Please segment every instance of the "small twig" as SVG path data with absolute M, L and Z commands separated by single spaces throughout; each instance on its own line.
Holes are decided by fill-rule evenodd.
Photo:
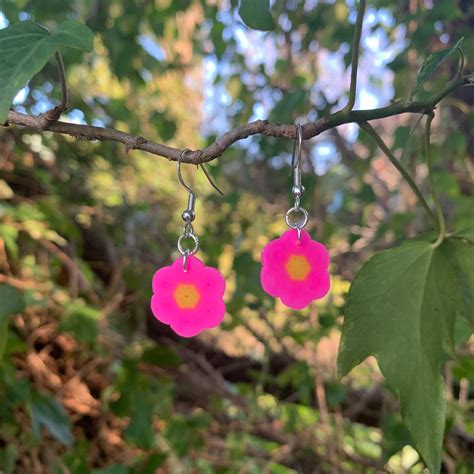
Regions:
M 50 285 L 47 283 L 42 283 L 32 280 L 23 280 L 1 274 L 0 275 L 0 283 L 4 283 L 17 289 L 22 290 L 33 289 L 37 291 L 46 291 L 50 289 Z
M 369 389 L 363 392 L 363 393 L 358 399 L 355 403 L 348 407 L 344 413 L 344 417 L 354 421 L 367 407 L 370 403 L 381 391 L 381 384 L 379 381 L 375 381 L 374 385 Z
M 77 280 L 87 293 L 89 297 L 94 304 L 99 304 L 100 300 L 97 294 L 73 258 L 72 258 L 64 252 L 56 245 L 52 242 L 45 239 L 40 239 L 39 244 L 50 253 L 57 257 L 60 262 L 65 265 L 68 270 Z
M 65 68 L 61 53 L 58 50 L 55 54 L 55 58 L 58 66 L 60 85 L 61 85 L 61 91 L 62 95 L 60 104 L 47 112 L 41 116 L 49 123 L 56 122 L 60 117 L 63 112 L 67 109 L 68 105 L 68 90 L 66 77 Z
M 456 73 L 455 79 L 459 79 L 461 76 L 463 72 L 465 64 L 465 58 L 463 50 L 458 45 L 457 50 L 458 51 L 460 58 L 460 60 L 457 75 Z
M 318 371 L 318 367 L 316 365 L 314 369 L 315 387 L 315 396 L 317 401 L 321 419 L 322 429 L 326 435 L 325 440 L 328 451 L 328 456 L 331 467 L 331 472 L 334 474 L 338 474 L 338 457 L 337 455 L 338 451 L 337 440 L 332 431 L 328 408 L 326 398 L 324 383 Z
M 433 200 L 435 204 L 436 217 L 438 222 L 438 239 L 433 243 L 434 247 L 441 245 L 445 237 L 446 231 L 446 226 L 444 217 L 434 180 L 434 177 L 432 167 L 432 159 L 430 142 L 431 132 L 431 124 L 434 117 L 434 113 L 430 113 L 427 118 L 425 132 L 425 137 L 424 146 L 428 169 L 428 176 L 430 183 Z
M 346 113 L 350 112 L 354 108 L 356 97 L 357 75 L 358 70 L 359 54 L 360 45 L 363 22 L 365 12 L 366 2 L 365 0 L 360 0 L 357 15 L 354 35 L 352 45 L 351 74 L 349 96 L 347 105 L 344 107 L 343 112 Z
M 416 128 L 417 128 L 421 121 L 424 115 L 420 115 L 417 119 L 415 123 L 410 130 L 401 154 L 399 160 L 400 163 L 404 163 L 406 154 L 409 147 L 408 146 L 410 140 Z
M 468 378 L 464 377 L 460 379 L 459 386 L 460 384 L 458 400 L 460 405 L 466 405 L 469 399 L 469 387 L 470 383 Z
M 332 427 L 326 398 L 326 394 L 324 382 L 319 369 L 318 352 L 318 344 L 315 344 L 312 353 L 311 361 L 312 361 L 314 376 L 314 394 L 320 416 L 320 425 L 321 429 L 324 433 L 324 440 L 328 454 L 328 460 L 331 467 L 331 473 L 336 474 L 339 472 L 338 465 L 338 453 L 337 436 L 335 437 Z M 313 328 L 318 326 L 317 314 L 316 311 L 311 311 L 310 316 L 310 321 Z
M 67 111 L 69 97 L 66 77 L 65 68 L 61 53 L 58 51 L 55 55 L 56 60 L 58 65 L 60 84 L 61 84 L 62 98 L 61 102 L 58 107 L 61 112 Z
M 432 211 L 415 182 L 407 170 L 393 154 L 377 132 L 373 128 L 369 123 L 361 123 L 360 126 L 367 134 L 371 136 L 380 148 L 403 177 L 417 197 L 420 203 L 422 204 L 433 223 L 436 229 L 438 227 L 438 223 Z

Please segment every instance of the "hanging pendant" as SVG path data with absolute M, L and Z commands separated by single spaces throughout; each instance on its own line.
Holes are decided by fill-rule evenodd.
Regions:
M 181 184 L 189 193 L 187 207 L 181 217 L 185 223 L 182 232 L 177 241 L 177 249 L 182 256 L 171 265 L 160 269 L 155 273 L 152 281 L 153 295 L 151 301 L 151 309 L 155 317 L 161 322 L 170 326 L 173 331 L 183 337 L 193 337 L 206 329 L 210 329 L 219 325 L 225 317 L 226 309 L 223 299 L 225 288 L 225 280 L 217 269 L 210 267 L 206 267 L 194 254 L 199 250 L 199 238 L 194 234 L 193 223 L 195 216 L 195 204 L 196 198 L 194 192 L 185 182 L 181 174 L 181 160 L 189 150 L 185 149 L 180 155 L 177 164 L 178 179 Z M 222 194 L 202 164 L 201 167 L 212 186 Z
M 188 255 L 186 261 L 183 262 L 184 257 L 178 258 L 171 266 L 163 267 L 156 272 L 153 278 L 153 296 L 151 302 L 151 309 L 156 318 L 161 322 L 169 325 L 174 332 L 183 337 L 192 337 L 207 329 L 213 328 L 219 325 L 224 318 L 226 310 L 223 298 L 225 287 L 225 280 L 219 271 L 214 268 L 205 266 L 202 261 L 192 255 Z
M 330 291 L 330 278 L 328 270 L 330 260 L 327 248 L 322 244 L 311 239 L 310 235 L 304 230 L 295 228 L 287 231 L 280 237 L 268 243 L 263 250 L 262 257 L 261 283 L 265 292 L 274 297 L 279 297 L 284 305 L 295 310 L 303 309 L 314 300 L 321 299 Z

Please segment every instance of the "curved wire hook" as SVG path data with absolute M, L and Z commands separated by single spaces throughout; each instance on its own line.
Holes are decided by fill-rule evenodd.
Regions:
M 296 168 L 300 167 L 301 161 L 302 148 L 303 136 L 302 125 L 295 123 L 296 135 L 294 142 L 292 156 L 291 168 L 290 172 Z
M 200 166 L 205 175 L 209 182 L 212 187 L 222 196 L 224 196 L 224 193 L 219 188 L 211 176 L 209 172 L 202 162 L 200 165 L 196 165 L 199 167 Z
M 181 171 L 181 164 L 182 160 L 187 153 L 192 151 L 189 149 L 184 149 L 181 153 L 179 157 L 177 162 L 177 166 L 178 178 L 181 185 L 186 188 L 186 189 L 191 195 L 195 196 L 195 194 L 191 187 L 184 182 Z M 219 188 L 214 181 L 208 171 L 203 164 L 198 165 L 198 167 L 200 166 L 204 173 L 210 184 L 219 194 L 223 196 L 224 194 Z
M 181 169 L 181 161 L 185 155 L 187 153 L 192 151 L 188 149 L 184 149 L 181 153 L 178 159 L 177 164 L 177 169 L 178 179 L 180 183 L 191 195 L 195 196 L 195 195 L 191 187 L 186 184 L 182 176 Z

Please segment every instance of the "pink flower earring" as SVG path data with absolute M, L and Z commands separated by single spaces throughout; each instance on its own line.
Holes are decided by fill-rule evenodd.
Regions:
M 154 315 L 159 321 L 170 326 L 172 330 L 182 337 L 192 337 L 207 329 L 218 326 L 224 318 L 226 309 L 223 299 L 225 288 L 225 279 L 215 268 L 205 266 L 201 260 L 194 256 L 199 248 L 199 239 L 194 233 L 192 222 L 195 218 L 195 205 L 196 197 L 192 190 L 184 181 L 181 174 L 181 161 L 188 150 L 184 150 L 179 157 L 177 167 L 179 181 L 189 192 L 187 209 L 182 213 L 182 218 L 185 224 L 177 242 L 177 248 L 181 255 L 171 266 L 163 267 L 156 272 L 152 280 L 153 293 L 151 304 L 151 308 Z M 212 186 L 222 195 L 202 164 L 201 167 Z M 189 241 L 192 245 L 191 249 L 183 247 L 184 241 Z
M 330 277 L 328 272 L 329 262 L 329 253 L 324 245 L 311 239 L 310 235 L 303 229 L 309 220 L 308 212 L 300 206 L 301 197 L 305 191 L 301 183 L 301 156 L 303 135 L 301 125 L 295 124 L 297 138 L 293 146 L 292 166 L 294 181 L 292 192 L 295 199 L 295 205 L 287 211 L 285 219 L 289 229 L 280 237 L 268 243 L 262 251 L 261 283 L 264 290 L 271 296 L 280 298 L 287 307 L 297 310 L 305 308 L 314 300 L 322 298 L 328 293 L 330 286 Z M 296 154 L 297 143 L 299 148 Z

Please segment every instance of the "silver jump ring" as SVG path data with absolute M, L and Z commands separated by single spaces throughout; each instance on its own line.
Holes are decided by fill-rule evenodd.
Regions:
M 300 196 L 296 195 L 295 198 L 295 204 L 293 208 L 294 209 L 297 211 L 299 211 L 301 209 L 300 206 Z
M 193 226 L 191 222 L 187 222 L 183 227 L 182 235 L 193 235 Z
M 195 234 L 191 233 L 186 233 L 188 234 L 181 234 L 178 239 L 177 244 L 178 251 L 184 256 L 187 254 L 188 255 L 193 255 L 198 251 L 199 247 L 199 240 L 197 236 Z M 190 238 L 193 242 L 195 246 L 191 249 L 184 249 L 182 245 L 183 240 L 189 240 Z
M 305 227 L 309 219 L 309 215 L 305 208 L 295 206 L 289 209 L 286 214 L 285 219 L 287 226 L 293 229 L 298 229 L 298 237 L 300 237 L 301 229 Z M 297 223 L 290 221 L 290 215 L 298 213 L 302 214 L 302 220 Z

